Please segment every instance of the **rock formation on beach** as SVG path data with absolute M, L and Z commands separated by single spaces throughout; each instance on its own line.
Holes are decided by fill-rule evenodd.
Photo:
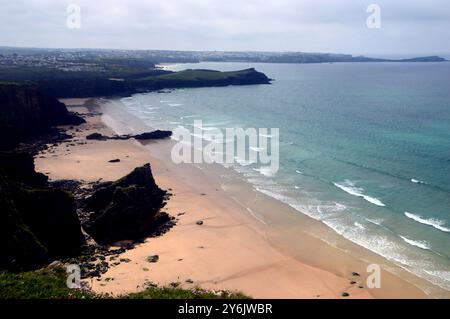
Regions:
M 153 177 L 150 165 L 150 163 L 136 169 L 128 175 L 115 182 L 105 183 L 98 187 L 92 196 L 86 199 L 84 210 L 93 212 L 90 218 L 90 221 L 83 225 L 86 231 L 97 241 L 101 243 L 110 243 L 121 240 L 130 239 L 137 239 L 145 235 L 157 218 L 161 208 L 165 205 L 164 200 L 166 196 L 166 192 L 160 189 L 156 184 Z
M 172 136 L 173 132 L 171 131 L 159 130 L 155 130 L 157 131 L 145 132 L 140 134 L 132 135 L 115 135 L 111 137 L 110 136 L 106 136 L 100 133 L 93 133 L 86 136 L 87 141 L 88 140 L 98 140 L 102 141 L 111 140 L 125 140 L 133 138 L 137 140 L 151 140 L 168 138 L 168 137 Z
M 142 140 L 159 139 L 163 139 L 172 136 L 172 131 L 168 131 L 156 130 L 157 131 L 147 132 L 132 136 L 134 138 L 138 140 Z

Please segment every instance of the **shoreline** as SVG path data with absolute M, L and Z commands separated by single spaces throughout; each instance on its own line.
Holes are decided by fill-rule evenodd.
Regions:
M 116 141 L 90 141 L 86 144 L 69 147 L 64 143 L 56 148 L 55 154 L 41 155 L 36 158 L 36 168 L 53 179 L 73 179 L 89 181 L 100 180 L 115 180 L 127 174 L 137 166 L 150 162 L 157 184 L 174 194 L 164 210 L 179 219 L 178 224 L 164 236 L 148 240 L 120 256 L 132 260 L 109 269 L 100 282 L 95 280 L 90 282 L 94 291 L 118 295 L 122 293 L 143 290 L 146 281 L 164 285 L 179 281 L 184 288 L 199 286 L 208 289 L 238 290 L 257 298 L 341 298 L 343 292 L 350 293 L 349 298 L 421 298 L 434 297 L 435 291 L 429 296 L 414 285 L 425 285 L 424 280 L 410 274 L 379 256 L 342 238 L 324 225 L 296 211 L 287 205 L 256 191 L 246 182 L 239 179 L 237 174 L 217 165 L 196 167 L 192 165 L 176 165 L 166 160 L 170 150 L 170 141 L 157 141 L 145 144 L 132 140 Z M 80 139 L 94 131 L 109 134 L 113 133 L 123 134 L 146 126 L 142 123 L 133 122 L 133 127 L 125 112 L 117 114 L 110 103 L 120 103 L 118 100 L 63 100 L 74 111 L 92 112 L 93 107 L 84 107 L 100 102 L 103 115 L 91 116 L 76 135 Z M 375 262 L 382 265 L 382 287 L 378 289 L 369 289 L 365 287 L 367 265 Z M 159 255 L 160 259 L 157 263 L 148 263 L 145 258 L 150 255 Z M 106 163 L 113 158 L 120 158 L 122 162 L 115 164 Z M 201 227 L 195 223 L 200 219 L 205 223 Z M 352 272 L 356 272 L 362 276 L 352 276 Z M 115 280 L 105 281 L 107 277 Z

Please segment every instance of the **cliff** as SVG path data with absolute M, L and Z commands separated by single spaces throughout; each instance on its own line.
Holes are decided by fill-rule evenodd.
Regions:
M 44 95 L 40 93 L 36 86 L 26 84 L 6 83 L 0 83 L 0 148 L 10 147 L 20 141 L 35 137 L 42 133 L 49 131 L 53 125 L 77 125 L 85 121 L 83 119 L 69 112 L 66 108 L 64 104 L 53 98 Z
M 20 142 L 39 137 L 41 133 L 51 132 L 53 125 L 73 125 L 83 123 L 83 119 L 69 112 L 64 104 L 53 98 L 42 95 L 35 86 L 27 84 L 6 83 L 2 82 L 0 86 L 0 150 L 0 207 L 0 240 L 3 245 L 0 257 L 0 269 L 12 269 L 16 270 L 34 268 L 44 264 L 54 258 L 76 255 L 79 251 L 81 242 L 81 228 L 76 212 L 75 201 L 71 195 L 63 191 L 50 186 L 45 175 L 35 172 L 33 155 L 14 150 Z
M 75 202 L 71 195 L 61 190 L 50 187 L 47 183 L 47 177 L 34 171 L 33 157 L 25 153 L 9 152 L 0 152 L 0 240 L 2 244 L 2 254 L 0 254 L 0 269 L 11 269 L 15 270 L 36 268 L 56 258 L 76 255 L 79 251 L 82 240 L 81 228 L 76 212 Z

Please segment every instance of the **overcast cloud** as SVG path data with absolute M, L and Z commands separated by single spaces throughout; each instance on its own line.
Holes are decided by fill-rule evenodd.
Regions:
M 0 0 L 0 46 L 145 49 L 204 50 L 236 50 L 330 52 L 360 54 L 439 54 L 450 53 L 450 1 L 446 0 L 370 0 L 166 0 L 13 0 Z M 380 4 L 382 20 L 381 29 L 370 29 L 366 27 L 367 6 L 372 3 Z M 71 2 L 81 6 L 81 29 L 69 29 L 66 25 L 66 8 Z

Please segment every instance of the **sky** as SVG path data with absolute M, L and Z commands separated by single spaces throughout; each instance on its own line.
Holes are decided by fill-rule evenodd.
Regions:
M 450 53 L 450 1 L 444 0 L 209 0 L 0 0 L 0 46 L 44 47 L 51 48 L 88 48 L 243 51 L 287 51 L 320 52 L 378 55 L 422 55 Z M 367 20 L 370 15 L 366 10 L 371 3 L 380 7 L 380 28 L 368 28 Z M 74 16 L 67 13 L 69 4 L 77 4 L 80 9 L 80 28 L 69 28 L 67 24 Z

